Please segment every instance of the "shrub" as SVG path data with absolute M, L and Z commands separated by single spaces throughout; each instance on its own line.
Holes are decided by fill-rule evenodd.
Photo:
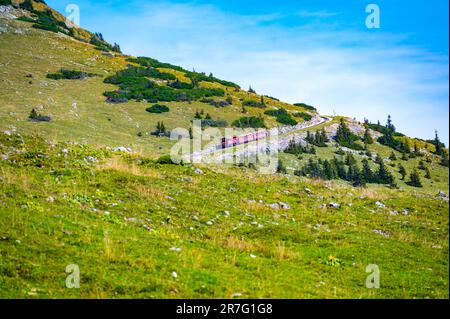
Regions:
M 106 92 L 103 94 L 110 99 L 115 96 L 120 92 L 120 100 L 125 100 L 125 98 L 129 100 L 134 99 L 139 101 L 144 99 L 151 103 L 178 101 L 188 101 L 215 96 L 224 96 L 225 93 L 223 89 L 207 88 L 195 88 L 190 85 L 186 86 L 181 82 L 173 81 L 172 86 L 158 85 L 146 77 L 153 77 L 167 80 L 176 79 L 174 75 L 158 71 L 152 67 L 143 68 L 130 66 L 127 69 L 119 71 L 114 75 L 107 78 L 103 82 L 118 85 L 121 91 L 111 92 Z
M 254 107 L 261 108 L 265 108 L 266 106 L 265 104 L 259 101 L 251 100 L 245 100 L 242 102 L 243 106 Z
M 157 104 L 152 105 L 152 106 L 147 108 L 146 111 L 150 113 L 155 113 L 159 114 L 160 113 L 169 112 L 170 110 L 168 106 Z
M 305 112 L 297 112 L 292 116 L 297 117 L 303 118 L 306 121 L 310 121 L 312 119 L 312 115 L 309 114 Z
M 38 113 L 37 113 L 35 109 L 32 109 L 28 118 L 30 122 L 49 122 L 51 121 L 51 117 L 47 116 L 44 116 Z
M 282 124 L 289 125 L 293 126 L 298 124 L 297 121 L 292 118 L 290 114 L 281 114 L 283 115 L 279 115 L 276 117 L 277 121 L 278 122 Z
M 250 117 L 242 117 L 238 120 L 235 121 L 231 124 L 235 127 L 246 128 L 264 128 L 266 127 L 264 121 L 261 117 L 257 117 L 254 116 Z
M 60 69 L 60 71 L 55 73 L 51 73 L 47 74 L 47 78 L 57 80 L 63 79 L 76 80 L 83 80 L 89 77 L 92 77 L 97 76 L 96 74 L 79 71 L 63 69 Z
M 318 110 L 314 107 L 310 105 L 303 103 L 296 103 L 292 105 L 296 106 L 301 107 L 308 110 L 312 111 L 316 111 Z
M 410 180 L 408 181 L 408 185 L 415 187 L 422 187 L 422 185 L 419 173 L 414 169 L 411 173 L 410 176 Z
M 173 163 L 171 156 L 169 155 L 164 155 L 160 157 L 159 157 L 156 162 L 158 164 L 163 164 L 161 165 L 168 164 L 178 164 L 174 162 Z
M 275 116 L 278 122 L 282 124 L 291 125 L 296 125 L 297 123 L 285 109 L 282 108 L 275 110 L 269 110 L 263 113 L 270 116 Z
M 131 58 L 127 60 L 130 62 L 137 63 L 144 67 L 163 68 L 173 69 L 174 70 L 184 72 L 187 77 L 190 78 L 193 84 L 197 84 L 201 81 L 211 82 L 215 82 L 221 84 L 225 86 L 232 87 L 237 89 L 241 88 L 237 84 L 219 79 L 212 76 L 211 73 L 208 77 L 207 74 L 188 71 L 181 67 L 177 66 L 167 63 L 163 63 L 155 59 L 150 58 L 146 57 L 140 57 L 136 58 Z
M 345 120 L 341 118 L 339 127 L 338 128 L 335 139 L 336 139 L 336 142 L 342 146 L 353 149 L 358 150 L 364 150 L 364 148 L 365 147 L 355 142 L 359 140 L 359 137 L 350 131 L 350 130 L 347 126 L 344 121 Z

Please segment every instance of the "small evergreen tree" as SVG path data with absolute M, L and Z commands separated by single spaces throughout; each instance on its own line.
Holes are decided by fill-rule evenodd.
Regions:
M 389 158 L 391 161 L 396 161 L 397 159 L 397 158 L 394 152 L 392 151 Z
M 370 167 L 369 162 L 366 158 L 362 162 L 362 175 L 364 179 L 365 182 L 369 183 L 373 182 L 374 178 L 373 173 Z
M 431 179 L 431 173 L 428 167 L 426 167 L 425 170 L 425 178 L 430 179 Z
M 287 172 L 286 167 L 285 169 L 284 163 L 280 160 L 278 160 L 277 169 L 277 173 L 282 174 L 286 174 Z
M 407 153 L 404 151 L 402 153 L 402 159 L 403 161 L 407 161 L 408 159 Z
M 363 138 L 364 143 L 367 144 L 373 144 L 373 142 L 374 142 L 369 130 L 369 127 L 367 122 L 365 122 L 365 130 Z
M 408 183 L 410 186 L 417 187 L 422 187 L 422 185 L 419 173 L 415 169 L 411 172 L 410 177 L 410 179 Z
M 403 165 L 399 164 L 399 171 L 398 171 L 401 176 L 401 180 L 405 180 L 406 174 L 407 174 L 406 170 Z

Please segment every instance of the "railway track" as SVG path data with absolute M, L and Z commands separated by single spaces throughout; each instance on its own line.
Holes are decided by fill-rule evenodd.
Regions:
M 289 127 L 273 128 L 269 130 L 269 140 L 266 138 L 260 140 L 223 149 L 216 147 L 211 147 L 198 152 L 191 153 L 188 157 L 192 159 L 196 158 L 200 158 L 206 154 L 210 157 L 214 156 L 214 153 L 217 153 L 217 159 L 220 160 L 226 157 L 243 155 L 246 153 L 256 153 L 262 151 L 261 147 L 282 150 L 288 145 L 290 140 L 298 138 L 301 138 L 302 133 L 305 134 L 304 130 L 310 129 L 329 122 L 333 119 L 325 116 L 317 116 L 307 123 L 301 123 L 295 126 Z M 277 136 L 276 141 L 271 141 L 271 136 Z M 235 149 L 235 152 L 226 152 L 227 149 Z

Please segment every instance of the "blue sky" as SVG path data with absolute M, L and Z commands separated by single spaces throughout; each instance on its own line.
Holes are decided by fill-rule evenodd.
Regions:
M 269 1 L 259 0 L 185 1 L 177 0 L 85 1 L 46 0 L 48 4 L 64 14 L 67 4 L 76 3 L 80 8 L 80 23 L 83 28 L 102 33 L 108 41 L 119 43 L 125 53 L 152 57 L 199 71 L 212 72 L 215 76 L 239 83 L 244 89 L 250 85 L 258 92 L 276 97 L 289 102 L 305 102 L 317 106 L 322 114 L 341 114 L 383 122 L 390 113 L 398 129 L 406 134 L 423 138 L 432 138 L 437 128 L 441 137 L 448 145 L 449 120 L 448 25 L 448 0 L 419 1 L 415 0 L 289 0 Z M 380 9 L 380 29 L 366 28 L 366 5 L 376 3 Z

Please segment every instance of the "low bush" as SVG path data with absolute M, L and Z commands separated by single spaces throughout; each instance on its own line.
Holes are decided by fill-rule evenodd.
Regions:
M 51 117 L 47 116 L 44 116 L 38 113 L 37 113 L 35 109 L 32 109 L 28 118 L 30 122 L 49 122 L 51 121 Z
M 238 120 L 235 121 L 231 124 L 235 127 L 246 128 L 265 128 L 266 126 L 262 117 L 257 117 L 251 116 L 253 117 L 242 117 Z
M 295 117 L 302 118 L 306 121 L 310 121 L 312 119 L 312 115 L 309 114 L 305 112 L 297 112 L 292 115 Z
M 63 79 L 76 80 L 83 80 L 89 77 L 93 77 L 98 76 L 98 75 L 81 71 L 70 70 L 64 69 L 60 69 L 60 71 L 55 73 L 51 73 L 47 74 L 47 78 L 57 80 Z
M 313 111 L 317 111 L 318 110 L 314 107 L 310 105 L 303 103 L 296 103 L 292 105 L 296 106 L 301 107 L 307 110 Z
M 251 100 L 245 100 L 242 102 L 243 106 L 253 107 L 260 108 L 265 108 L 266 106 L 265 104 L 259 101 Z
M 145 110 L 150 113 L 154 113 L 158 114 L 160 113 L 169 112 L 170 110 L 168 106 L 157 104 L 155 104 L 150 107 L 149 107 Z

